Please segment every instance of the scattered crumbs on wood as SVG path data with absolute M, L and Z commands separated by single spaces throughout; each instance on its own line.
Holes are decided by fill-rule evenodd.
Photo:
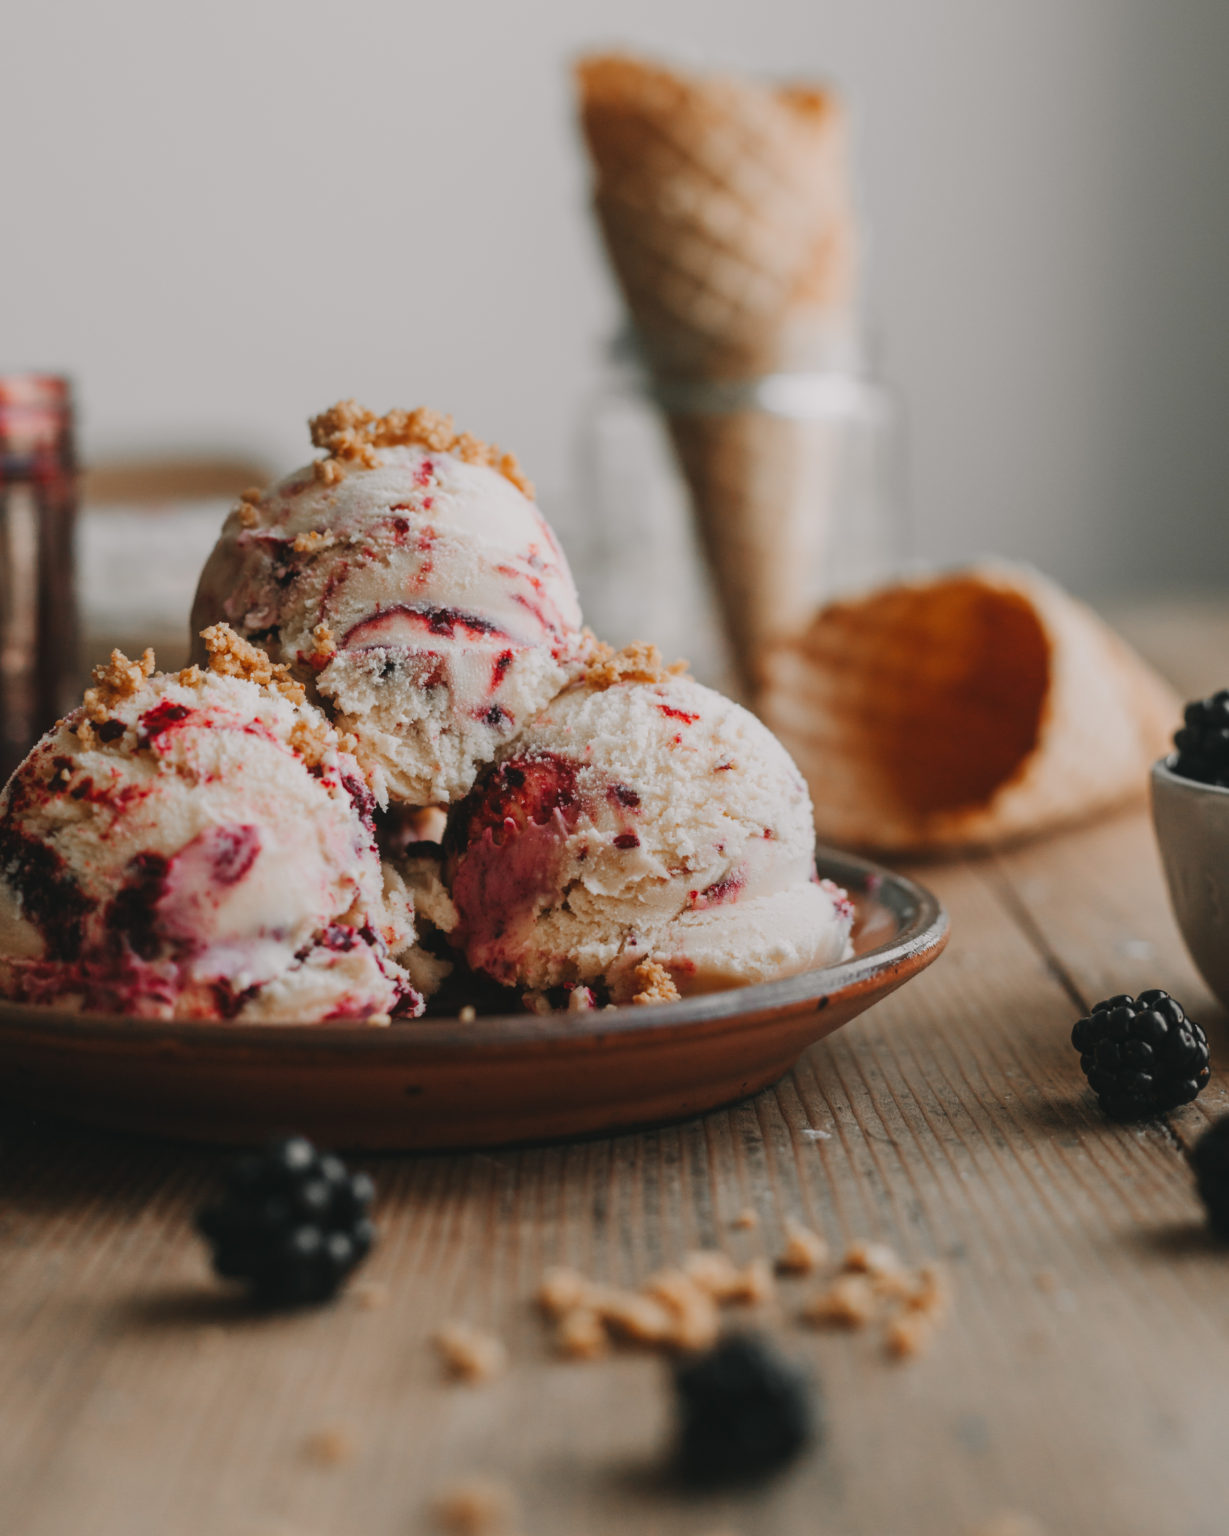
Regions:
M 576 1270 L 562 1266 L 553 1266 L 543 1273 L 536 1294 L 537 1303 L 548 1316 L 558 1318 L 570 1311 L 585 1305 L 592 1284 Z
M 731 1224 L 734 1228 L 742 1230 L 753 1230 L 759 1226 L 759 1216 L 755 1209 L 749 1206 L 741 1209 L 733 1219 Z
M 507 1350 L 502 1341 L 496 1336 L 461 1322 L 447 1322 L 437 1331 L 433 1341 L 450 1375 L 455 1379 L 474 1384 L 486 1382 L 502 1374 L 507 1365 Z
M 515 1494 L 507 1484 L 492 1478 L 476 1476 L 441 1489 L 433 1501 L 432 1510 L 437 1527 L 453 1536 L 500 1536 L 509 1530 L 516 1506 Z
M 354 1439 L 348 1430 L 340 1426 L 327 1426 L 308 1435 L 304 1443 L 305 1456 L 315 1465 L 327 1468 L 339 1466 L 352 1460 L 356 1452 Z

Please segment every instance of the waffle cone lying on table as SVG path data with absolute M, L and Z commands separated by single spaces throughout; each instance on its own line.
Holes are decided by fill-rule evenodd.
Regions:
M 744 677 L 758 648 L 777 630 L 803 620 L 823 532 L 826 468 L 807 423 L 758 411 L 743 387 L 768 372 L 811 365 L 827 340 L 847 328 L 855 308 L 854 220 L 847 186 L 844 113 L 833 94 L 810 87 L 779 87 L 734 78 L 693 76 L 616 54 L 584 58 L 577 70 L 581 119 L 594 173 L 593 204 L 611 263 L 665 406 L 667 423 Z
M 1030 568 L 988 564 L 889 586 L 855 600 L 828 605 L 798 634 L 771 647 L 764 659 L 759 711 L 799 763 L 811 788 L 820 838 L 844 844 L 891 851 L 953 850 L 1050 830 L 1144 795 L 1150 763 L 1165 752 L 1182 708 L 1175 694 L 1097 615 Z

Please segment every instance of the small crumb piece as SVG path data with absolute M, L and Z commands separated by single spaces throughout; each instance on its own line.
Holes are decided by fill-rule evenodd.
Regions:
M 342 1427 L 332 1426 L 317 1431 L 308 1436 L 304 1444 L 304 1450 L 309 1460 L 321 1467 L 332 1467 L 341 1465 L 353 1459 L 356 1448 L 352 1437 L 348 1431 Z
M 433 1504 L 433 1514 L 440 1529 L 454 1536 L 494 1536 L 506 1530 L 515 1510 L 515 1496 L 507 1485 L 493 1479 L 476 1477 L 441 1490 Z
M 650 1278 L 643 1287 L 644 1293 L 663 1303 L 673 1315 L 673 1327 L 668 1342 L 680 1350 L 699 1350 L 710 1348 L 716 1341 L 721 1326 L 715 1299 L 703 1289 L 682 1269 L 663 1270 Z
M 569 1358 L 590 1360 L 600 1358 L 608 1352 L 609 1342 L 607 1331 L 599 1314 L 590 1307 L 578 1306 L 562 1314 L 556 1334 L 556 1347 L 561 1354 Z
M 595 691 L 602 691 L 626 681 L 649 683 L 660 683 L 687 670 L 687 663 L 679 660 L 668 667 L 664 664 L 658 647 L 650 642 L 634 642 L 617 652 L 602 643 L 595 646 L 583 680 L 585 685 Z
M 803 1320 L 816 1326 L 858 1328 L 864 1326 L 874 1318 L 878 1304 L 870 1280 L 862 1275 L 841 1275 L 826 1289 L 809 1300 L 801 1315 Z
M 846 1250 L 843 1261 L 843 1268 L 848 1271 L 868 1274 L 874 1276 L 886 1276 L 900 1271 L 902 1267 L 900 1259 L 887 1244 L 859 1241 L 849 1246 Z
M 717 1300 L 724 1301 L 730 1298 L 738 1287 L 741 1275 L 739 1267 L 723 1252 L 716 1250 L 705 1250 L 689 1253 L 683 1262 L 683 1270 L 693 1283 Z
M 776 1262 L 778 1270 L 785 1273 L 810 1273 L 825 1263 L 829 1255 L 828 1245 L 818 1233 L 790 1219 L 785 1225 L 786 1247 Z
M 733 1220 L 731 1224 L 735 1228 L 743 1230 L 753 1230 L 759 1226 L 759 1215 L 753 1207 L 744 1207 Z
M 762 1256 L 752 1260 L 740 1271 L 738 1289 L 730 1295 L 730 1300 L 752 1305 L 762 1304 L 772 1299 L 775 1289 L 773 1274 L 769 1261 Z
M 242 527 L 249 529 L 256 527 L 260 521 L 258 508 L 246 499 L 242 499 L 239 504 L 237 510 L 238 519 Z
M 327 459 L 314 461 L 313 468 L 316 478 L 326 486 L 334 486 L 344 477 L 341 465 L 336 459 L 328 458 Z
M 633 973 L 636 989 L 631 1000 L 634 1005 L 648 1005 L 678 1001 L 680 994 L 670 972 L 658 962 L 650 959 L 640 962 Z
M 587 1304 L 593 1287 L 589 1281 L 576 1270 L 561 1265 L 545 1270 L 535 1296 L 538 1304 L 547 1315 L 557 1318 L 574 1309 Z
M 907 1311 L 926 1316 L 937 1324 L 945 1320 L 950 1310 L 951 1302 L 951 1292 L 944 1272 L 936 1266 L 924 1266 L 916 1275 L 913 1291 L 904 1299 Z
M 590 1306 L 612 1330 L 630 1342 L 656 1346 L 672 1343 L 675 1331 L 674 1318 L 669 1308 L 659 1300 L 639 1293 L 595 1288 L 590 1297 Z
M 922 1354 L 929 1348 L 937 1328 L 936 1320 L 924 1313 L 915 1311 L 907 1311 L 889 1323 L 885 1332 L 885 1345 L 889 1354 L 897 1358 L 910 1358 Z
M 450 1322 L 441 1327 L 435 1335 L 434 1342 L 450 1374 L 460 1380 L 472 1383 L 488 1382 L 503 1373 L 507 1365 L 507 1351 L 502 1341 L 495 1336 L 460 1322 Z
M 458 1016 L 459 1022 L 468 1024 L 474 1022 L 477 1017 L 477 1010 L 473 1005 L 467 1004 L 460 1009 Z
M 291 678 L 286 664 L 272 662 L 265 652 L 239 635 L 224 621 L 200 631 L 209 657 L 208 668 L 217 675 L 235 677 L 276 689 L 292 702 L 302 702 L 305 697 L 304 686 Z M 150 658 L 152 671 L 152 652 L 146 652 Z
M 595 1010 L 597 1006 L 596 996 L 590 987 L 578 985 L 569 992 L 567 1006 L 568 1012 L 582 1012 Z
M 390 1298 L 389 1287 L 381 1281 L 367 1280 L 354 1283 L 349 1288 L 350 1294 L 361 1309 L 367 1311 L 379 1310 L 386 1306 Z

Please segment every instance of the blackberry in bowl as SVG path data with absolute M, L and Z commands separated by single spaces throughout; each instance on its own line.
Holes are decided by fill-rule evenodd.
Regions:
M 1175 754 L 1171 762 L 1173 772 L 1181 777 L 1220 788 L 1229 788 L 1229 688 L 1223 688 L 1207 698 L 1187 703 L 1184 712 L 1184 724 L 1174 735 Z
M 1174 736 L 1175 751 L 1152 768 L 1151 789 L 1153 819 L 1173 910 L 1185 942 L 1203 978 L 1222 1004 L 1229 1008 L 1229 691 L 1228 687 L 1186 706 L 1184 722 Z

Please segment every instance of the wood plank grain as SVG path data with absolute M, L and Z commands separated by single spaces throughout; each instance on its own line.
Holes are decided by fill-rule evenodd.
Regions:
M 321 1314 L 252 1320 L 214 1288 L 187 1220 L 218 1162 L 212 1154 L 7 1119 L 0 1175 L 0 1529 L 23 1536 L 260 1533 L 372 1536 L 430 1529 L 425 1505 L 441 1483 L 479 1470 L 508 1478 L 520 1490 L 526 1531 L 563 1536 L 641 1529 L 649 1533 L 944 1533 L 971 1531 L 1000 1509 L 1026 1510 L 1052 1531 L 1210 1532 L 1228 1492 L 1216 1427 L 1229 1351 L 1222 1259 L 1204 1246 L 1184 1161 L 1164 1129 L 1108 1126 L 1089 1102 L 1066 1038 L 1072 1010 L 1066 989 L 1017 919 L 1000 867 L 990 862 L 931 871 L 952 909 L 956 934 L 946 962 L 809 1055 L 776 1090 L 698 1122 L 594 1142 L 487 1154 L 374 1159 L 384 1237 L 368 1275 L 388 1285 L 388 1305 L 366 1312 L 353 1294 Z M 888 1240 L 911 1262 L 939 1256 L 956 1276 L 956 1320 L 929 1357 L 909 1366 L 887 1362 L 876 1336 L 816 1336 L 795 1321 L 805 1282 L 786 1283 L 763 1323 L 823 1376 L 831 1426 L 823 1449 L 766 1491 L 689 1501 L 657 1475 L 669 1424 L 662 1363 L 634 1354 L 591 1366 L 554 1361 L 528 1299 L 542 1266 L 563 1259 L 614 1282 L 631 1282 L 698 1245 L 718 1243 L 737 1258 L 778 1251 L 787 1217 L 809 1221 L 838 1246 L 858 1236 Z M 452 1316 L 497 1329 L 512 1351 L 509 1374 L 483 1389 L 441 1384 L 428 1339 Z M 305 1457 L 308 1436 L 331 1425 L 347 1431 L 354 1459 L 324 1468 Z M 730 1225 L 748 1204 L 762 1217 L 756 1231 Z

